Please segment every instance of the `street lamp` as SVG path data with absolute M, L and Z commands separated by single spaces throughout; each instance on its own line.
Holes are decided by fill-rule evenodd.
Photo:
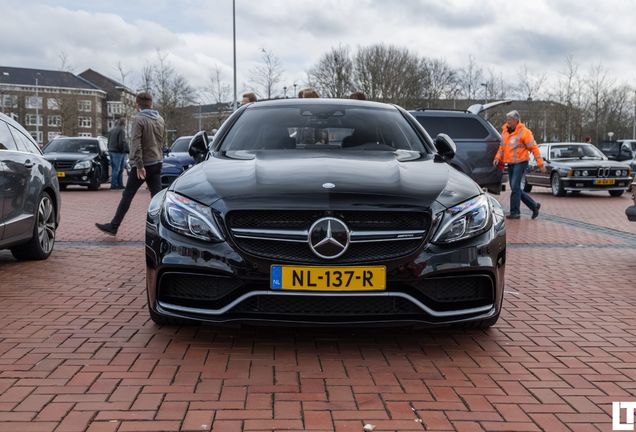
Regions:
M 297 93 L 296 91 L 297 85 L 294 81 L 293 86 L 294 90 L 294 94 L 293 97 L 297 97 Z
M 283 87 L 284 93 L 284 97 L 286 100 L 287 96 L 287 86 L 285 86 Z
M 38 144 L 40 144 L 39 135 L 39 111 L 38 90 L 38 76 L 41 74 L 38 72 L 36 72 L 35 77 L 35 98 L 36 120 L 36 137 L 35 139 Z

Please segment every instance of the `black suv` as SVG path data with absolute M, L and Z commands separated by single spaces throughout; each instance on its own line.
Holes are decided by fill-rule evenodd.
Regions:
M 489 106 L 472 106 L 467 111 L 455 110 L 419 109 L 410 112 L 426 130 L 431 137 L 435 137 L 441 133 L 449 135 L 457 145 L 457 153 L 450 163 L 453 167 L 469 176 L 481 187 L 493 193 L 499 193 L 502 189 L 502 182 L 503 172 L 493 165 L 493 161 L 501 141 L 501 135 L 490 123 L 477 113 L 489 108 Z M 500 103 L 494 103 L 489 105 L 494 106 Z

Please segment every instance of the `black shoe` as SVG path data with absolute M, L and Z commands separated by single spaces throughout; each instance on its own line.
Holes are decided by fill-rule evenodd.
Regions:
M 510 219 L 520 219 L 521 215 L 519 214 L 509 214 L 505 216 L 507 217 L 505 218 Z
M 541 204 L 537 202 L 536 204 L 536 208 L 533 210 L 532 215 L 532 219 L 536 219 L 538 217 L 540 208 L 541 208 Z
M 101 231 L 110 235 L 115 236 L 117 233 L 118 229 L 111 224 L 110 223 L 104 224 L 95 223 L 95 226 Z

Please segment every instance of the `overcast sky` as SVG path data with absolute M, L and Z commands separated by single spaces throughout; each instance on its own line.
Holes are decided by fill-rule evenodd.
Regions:
M 262 48 L 270 50 L 281 59 L 285 72 L 284 84 L 304 83 L 307 69 L 331 46 L 348 45 L 352 48 L 382 42 L 406 47 L 422 55 L 443 58 L 456 67 L 466 64 L 470 54 L 485 70 L 491 68 L 514 80 L 520 67 L 526 63 L 530 71 L 554 74 L 563 69 L 565 56 L 572 55 L 584 69 L 601 62 L 621 81 L 636 86 L 636 4 L 631 0 L 609 0 L 590 2 L 570 0 L 536 0 L 521 2 L 490 0 L 310 0 L 236 0 L 238 81 L 239 92 L 249 79 L 249 70 L 259 61 Z M 76 74 L 89 67 L 118 79 L 117 62 L 132 72 L 126 84 L 136 87 L 143 64 L 156 60 L 156 49 L 164 50 L 174 67 L 196 87 L 206 85 L 211 68 L 216 64 L 221 65 L 227 82 L 232 80 L 232 0 L 77 0 L 55 1 L 2 0 L 2 25 L 0 29 L 0 65 L 54 69 L 60 66 L 59 54 L 64 50 Z

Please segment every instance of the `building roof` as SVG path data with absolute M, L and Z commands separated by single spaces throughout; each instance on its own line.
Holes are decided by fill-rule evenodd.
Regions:
M 88 81 L 98 87 L 108 91 L 112 88 L 113 89 L 122 90 L 132 94 L 136 94 L 134 91 L 123 84 L 101 73 L 89 68 L 77 75 L 80 77 Z
M 56 87 L 91 90 L 101 90 L 100 88 L 85 79 L 70 72 L 23 68 L 0 66 L 0 84 L 4 84 L 28 86 L 34 86 L 36 77 L 38 80 L 38 86 L 49 87 Z

